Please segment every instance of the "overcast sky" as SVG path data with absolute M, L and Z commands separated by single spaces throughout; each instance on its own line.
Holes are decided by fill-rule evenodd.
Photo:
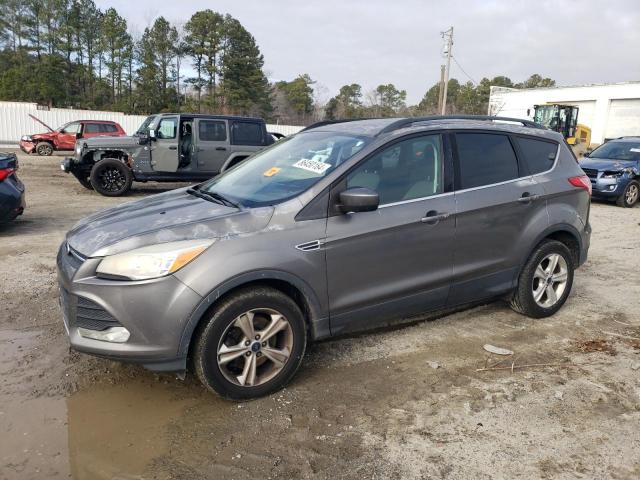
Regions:
M 174 23 L 184 22 L 196 11 L 208 8 L 234 16 L 254 35 L 265 58 L 265 71 L 271 80 L 291 80 L 301 73 L 308 73 L 320 86 L 320 97 L 325 100 L 334 95 L 341 85 L 358 82 L 367 91 L 382 83 L 391 83 L 407 91 L 409 104 L 418 102 L 428 88 L 439 80 L 442 46 L 440 32 L 454 25 L 454 58 L 474 81 L 503 74 L 519 82 L 535 72 L 553 78 L 561 85 L 640 80 L 640 0 L 577 1 L 469 0 L 428 1 L 424 0 L 186 0 L 97 0 L 103 10 L 113 5 L 134 30 L 141 33 L 160 14 Z M 451 76 L 465 82 L 469 78 L 452 61 Z

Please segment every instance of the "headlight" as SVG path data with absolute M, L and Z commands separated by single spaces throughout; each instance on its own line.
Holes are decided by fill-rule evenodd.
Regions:
M 603 174 L 601 178 L 608 179 L 613 179 L 618 178 L 628 173 L 633 173 L 633 169 L 631 168 L 624 168 L 624 169 L 617 171 L 607 171 L 603 172 Z
M 98 275 L 107 277 L 134 280 L 140 280 L 156 278 L 168 275 L 177 271 L 197 257 L 212 244 L 214 240 L 187 240 L 157 244 L 106 257 L 101 261 L 97 268 Z
M 21 140 L 24 141 L 31 141 L 32 139 L 32 137 L 28 135 L 25 135 L 21 137 Z

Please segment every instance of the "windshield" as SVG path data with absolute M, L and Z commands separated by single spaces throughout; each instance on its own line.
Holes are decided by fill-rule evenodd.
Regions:
M 363 148 L 372 139 L 364 137 L 326 132 L 307 132 L 282 140 L 234 168 L 203 185 L 200 189 L 203 192 L 219 194 L 246 207 L 273 205 L 294 197 L 306 190 L 325 177 L 338 166 Z
M 594 157 L 615 160 L 629 161 L 640 160 L 640 142 L 624 142 L 618 141 L 616 142 L 609 142 L 600 146 L 590 153 L 589 157 Z
M 156 117 L 156 115 L 149 115 L 143 122 L 138 129 L 135 134 L 137 135 L 140 134 L 144 134 L 148 133 L 149 127 L 152 124 Z

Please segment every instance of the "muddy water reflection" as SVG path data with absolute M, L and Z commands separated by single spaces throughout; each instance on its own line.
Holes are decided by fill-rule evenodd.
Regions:
M 198 387 L 171 380 L 167 383 L 151 380 L 147 382 L 128 381 L 118 385 L 100 386 L 74 394 L 67 400 L 69 455 L 71 473 L 75 479 L 145 478 L 144 474 L 152 460 L 169 454 L 168 430 L 171 424 L 178 421 L 189 407 L 211 398 Z

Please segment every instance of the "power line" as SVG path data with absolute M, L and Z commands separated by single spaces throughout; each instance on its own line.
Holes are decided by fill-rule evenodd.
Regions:
M 477 86 L 477 82 L 465 71 L 454 56 L 452 56 L 453 59 L 456 64 L 468 79 L 476 86 Z

